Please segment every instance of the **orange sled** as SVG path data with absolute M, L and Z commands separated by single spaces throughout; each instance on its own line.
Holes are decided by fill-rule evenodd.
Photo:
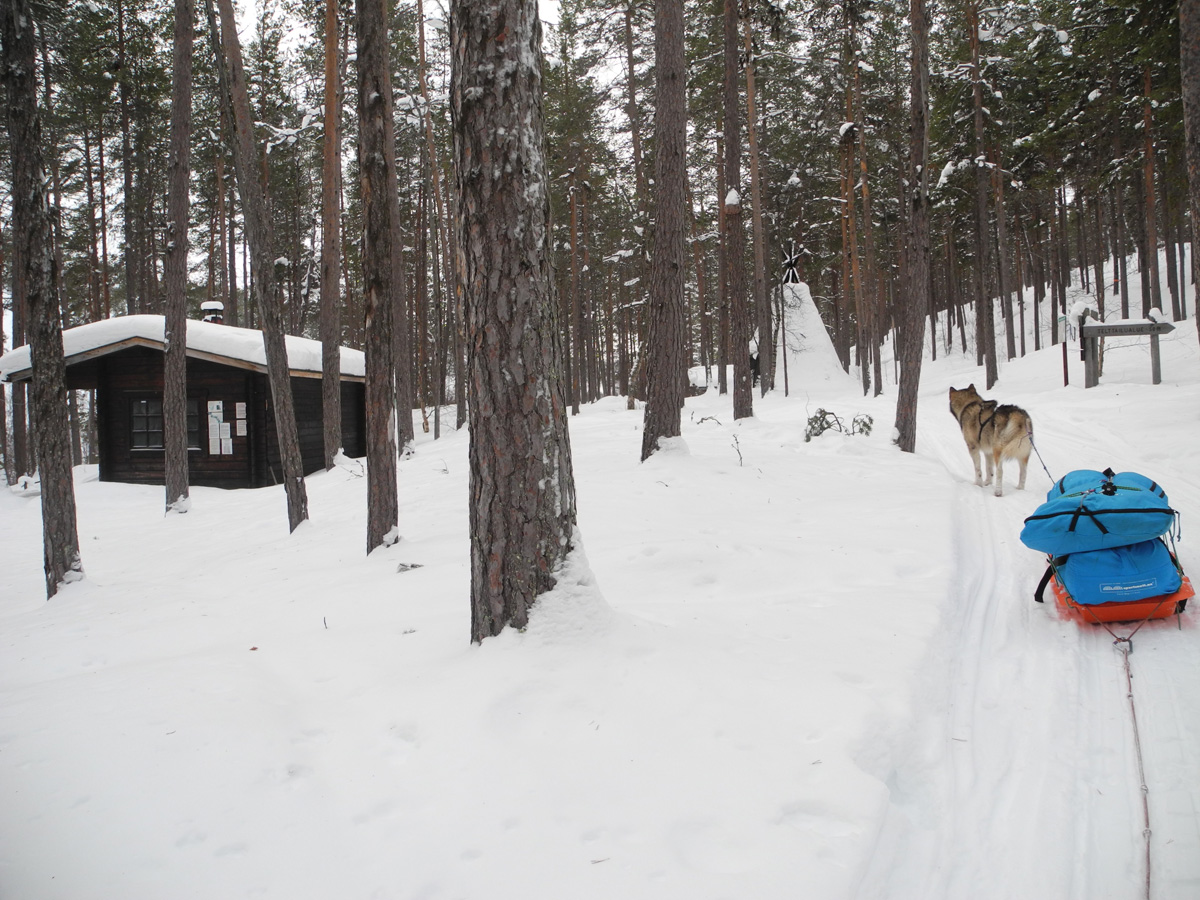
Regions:
M 1176 592 L 1132 601 L 1116 601 L 1098 604 L 1081 604 L 1075 601 L 1056 576 L 1052 574 L 1049 580 L 1056 604 L 1062 613 L 1081 622 L 1093 624 L 1125 622 L 1164 618 L 1183 612 L 1189 599 L 1194 596 L 1195 592 L 1187 576 L 1183 574 L 1180 588 Z

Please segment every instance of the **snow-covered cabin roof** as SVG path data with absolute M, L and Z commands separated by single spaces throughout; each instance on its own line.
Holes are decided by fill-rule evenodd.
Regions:
M 134 346 L 143 346 L 165 351 L 163 315 L 129 315 L 78 326 L 63 331 L 64 352 L 67 366 Z M 262 331 L 193 320 L 187 320 L 187 356 L 266 373 L 266 357 Z M 285 337 L 290 374 L 299 377 L 320 377 L 322 369 L 322 347 L 319 341 L 289 335 Z M 26 345 L 15 349 L 0 357 L 0 380 L 16 381 L 29 378 L 31 366 L 30 348 Z M 365 357 L 363 352 L 342 346 L 340 350 L 342 378 L 361 381 L 365 375 Z

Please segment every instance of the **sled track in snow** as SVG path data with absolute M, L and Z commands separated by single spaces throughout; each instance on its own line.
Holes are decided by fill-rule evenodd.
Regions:
M 1006 496 L 995 499 L 991 487 L 974 486 L 968 456 L 951 419 L 944 428 L 925 430 L 925 452 L 941 460 L 954 478 L 954 576 L 946 607 L 944 645 L 933 654 L 931 664 L 945 666 L 943 704 L 931 702 L 918 742 L 926 746 L 924 761 L 913 760 L 919 789 L 895 801 L 915 822 L 892 855 L 913 859 L 863 892 L 868 897 L 994 900 L 1013 898 L 1140 898 L 1146 896 L 1142 804 L 1122 656 L 1105 630 L 1060 619 L 1051 600 L 1040 606 L 1031 597 L 1042 568 L 1040 557 L 1021 545 L 1018 536 L 1025 516 L 1041 501 L 1049 483 L 1035 457 L 1031 458 L 1027 491 L 1015 491 L 1016 464 L 1008 463 Z M 1175 618 L 1148 623 L 1136 635 L 1131 661 L 1150 803 L 1152 896 L 1156 900 L 1190 900 L 1200 896 L 1200 708 L 1188 693 L 1200 680 L 1200 649 L 1193 611 L 1179 625 Z M 1108 432 L 1060 434 L 1041 428 L 1038 448 L 1053 444 L 1056 457 L 1088 459 L 1114 439 Z M 1176 508 L 1200 509 L 1200 493 L 1153 461 L 1141 468 L 1165 484 Z

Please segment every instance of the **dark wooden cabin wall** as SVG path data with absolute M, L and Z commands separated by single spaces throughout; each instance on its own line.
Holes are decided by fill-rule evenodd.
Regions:
M 187 359 L 188 397 L 199 401 L 201 417 L 200 449 L 189 451 L 189 480 L 192 485 L 231 488 L 277 485 L 281 473 L 276 432 L 265 374 L 197 359 Z M 147 348 L 135 347 L 69 367 L 68 384 L 73 389 L 97 388 L 100 437 L 100 476 L 102 480 L 161 485 L 164 480 L 163 450 L 131 448 L 130 401 L 141 397 L 161 397 L 163 381 L 163 353 Z M 320 380 L 315 378 L 291 378 L 305 475 L 323 468 L 323 446 Z M 363 385 L 353 382 L 342 382 L 342 422 L 345 453 L 351 456 L 365 455 L 365 417 Z M 224 401 L 224 421 L 231 424 L 233 455 L 208 454 L 207 404 L 211 399 Z M 236 403 L 247 403 L 248 435 L 236 435 Z
M 163 387 L 163 356 L 161 352 L 145 348 L 132 348 L 98 359 L 101 442 L 100 476 L 102 480 L 149 484 L 164 484 L 164 455 L 161 449 L 133 449 L 130 445 L 130 401 L 142 397 L 161 397 Z M 188 451 L 189 482 L 196 486 L 245 487 L 250 485 L 248 438 L 233 436 L 233 455 L 212 455 L 208 453 L 207 404 L 209 400 L 223 400 L 225 407 L 225 421 L 234 422 L 235 403 L 247 401 L 247 381 L 254 373 L 189 357 L 187 361 L 188 398 L 200 401 L 200 449 Z

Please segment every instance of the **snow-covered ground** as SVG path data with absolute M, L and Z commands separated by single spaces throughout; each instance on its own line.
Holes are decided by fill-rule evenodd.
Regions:
M 925 361 L 916 454 L 901 454 L 890 441 L 896 391 L 864 399 L 855 380 L 833 367 L 817 334 L 789 362 L 790 396 L 755 397 L 755 418 L 734 423 L 728 398 L 712 393 L 687 401 L 683 442 L 639 465 L 641 414 L 613 397 L 570 420 L 583 551 L 560 589 L 542 599 L 527 631 L 469 644 L 466 433 L 419 439 L 415 455 L 400 462 L 401 542 L 365 557 L 365 480 L 358 462 L 308 479 L 312 520 L 289 537 L 282 490 L 193 490 L 191 513 L 164 518 L 162 488 L 100 483 L 87 466 L 76 473 L 85 580 L 44 601 L 38 499 L 0 491 L 0 898 L 79 900 L 246 897 L 612 900 L 1131 898 L 1144 896 L 1141 803 L 1121 658 L 1106 632 L 1064 621 L 1031 598 L 1044 561 L 1016 537 L 1052 482 L 1036 456 L 1022 493 L 1011 462 L 1003 499 L 972 484 L 972 466 L 946 402 L 947 387 L 984 384 L 972 350 Z M 1077 341 L 1069 346 L 1070 386 L 1063 387 L 1061 347 L 1004 363 L 993 395 L 1030 411 L 1043 464 L 1056 477 L 1076 467 L 1142 471 L 1160 481 L 1183 516 L 1182 565 L 1200 575 L 1200 551 L 1188 538 L 1200 515 L 1200 344 L 1191 318 L 1163 341 L 1163 384 L 1152 387 L 1146 339 L 1110 340 L 1101 386 L 1085 392 Z M 1140 631 L 1132 659 L 1151 810 L 1153 897 L 1187 900 L 1200 893 L 1200 630 L 1191 610 Z M 805 422 L 818 408 L 875 419 L 870 436 L 828 433 L 805 443 Z

